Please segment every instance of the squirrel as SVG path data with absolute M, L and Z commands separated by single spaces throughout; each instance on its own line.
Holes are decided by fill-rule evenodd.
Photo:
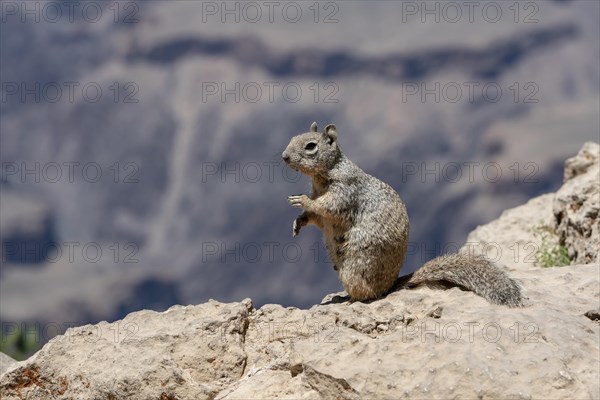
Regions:
M 338 145 L 336 125 L 328 124 L 320 134 L 314 121 L 308 132 L 293 137 L 282 155 L 283 160 L 289 167 L 310 177 L 312 184 L 312 195 L 290 195 L 287 200 L 291 206 L 304 210 L 293 222 L 292 233 L 295 238 L 303 227 L 312 223 L 323 231 L 326 249 L 342 284 L 353 301 L 366 301 L 380 298 L 394 290 L 424 285 L 438 288 L 456 286 L 476 293 L 492 303 L 515 307 L 522 306 L 521 286 L 490 260 L 482 256 L 459 253 L 440 256 L 428 262 L 412 274 L 398 278 L 408 246 L 409 219 L 406 208 L 399 195 L 391 186 L 368 174 L 347 158 Z

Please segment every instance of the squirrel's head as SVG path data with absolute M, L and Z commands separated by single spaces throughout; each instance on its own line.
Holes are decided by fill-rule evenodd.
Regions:
M 331 170 L 338 160 L 341 152 L 337 144 L 337 134 L 335 125 L 331 124 L 327 125 L 322 133 L 318 133 L 316 121 L 310 126 L 310 132 L 304 133 L 293 137 L 282 155 L 284 162 L 293 169 L 310 176 L 326 176 L 328 171 Z

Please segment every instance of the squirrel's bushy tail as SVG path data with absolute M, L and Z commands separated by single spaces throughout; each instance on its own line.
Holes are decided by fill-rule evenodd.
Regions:
M 395 286 L 396 289 L 404 287 L 412 287 L 423 285 L 437 287 L 450 287 L 455 286 L 474 292 L 492 303 L 514 307 L 522 307 L 522 297 L 520 285 L 510 277 L 493 262 L 482 256 L 458 253 L 458 254 L 443 255 L 428 262 L 412 274 L 399 278 Z

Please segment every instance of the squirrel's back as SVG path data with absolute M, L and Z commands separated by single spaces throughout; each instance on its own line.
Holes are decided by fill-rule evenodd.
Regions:
M 326 245 L 344 286 L 353 299 L 364 300 L 381 297 L 391 289 L 403 264 L 408 243 L 409 222 L 406 208 L 397 192 L 385 183 L 354 166 L 360 178 L 355 181 L 356 186 L 355 190 L 346 191 L 345 188 L 334 189 L 339 191 L 340 196 L 350 196 L 343 202 L 349 206 L 345 212 L 353 214 L 351 226 L 343 232 L 336 232 L 334 221 L 330 229 L 324 229 Z
M 332 213 L 328 217 L 320 219 L 319 226 L 323 231 L 326 248 L 345 289 L 355 300 L 366 300 L 380 297 L 389 291 L 394 284 L 403 262 L 408 241 L 408 217 L 405 207 L 396 191 L 388 185 L 365 172 L 341 153 L 336 162 L 328 169 L 326 179 L 313 179 L 313 197 L 318 198 L 326 194 L 333 200 L 330 205 Z M 340 151 L 338 146 L 335 151 Z

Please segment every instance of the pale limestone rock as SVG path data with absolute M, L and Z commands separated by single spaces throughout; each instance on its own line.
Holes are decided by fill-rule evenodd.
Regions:
M 270 305 L 255 310 L 249 301 L 225 304 L 213 301 L 195 306 L 175 306 L 164 312 L 142 311 L 131 314 L 121 321 L 79 327 L 54 340 L 27 361 L 13 365 L 0 379 L 2 399 L 49 399 L 95 398 L 104 399 L 186 399 L 345 398 L 598 398 L 600 325 L 585 314 L 597 308 L 600 283 L 598 265 L 579 265 L 559 268 L 520 269 L 516 277 L 523 283 L 529 300 L 524 308 L 516 309 L 493 305 L 472 293 L 454 288 L 446 291 L 423 288 L 399 291 L 371 303 L 349 303 L 317 305 L 307 310 Z
M 554 226 L 552 210 L 552 204 L 555 194 L 545 194 L 529 200 L 526 204 L 504 211 L 498 219 L 477 228 L 468 235 L 466 242 L 461 251 L 483 254 L 502 265 L 506 266 L 511 271 L 526 268 L 536 268 L 536 254 L 542 246 L 541 236 L 535 234 L 536 229 L 545 226 L 550 227 Z
M 5 372 L 8 368 L 15 364 L 17 361 L 5 354 L 1 352 L 0 353 L 0 375 Z
M 566 246 L 573 263 L 591 263 L 600 261 L 600 168 L 599 164 L 600 148 L 598 144 L 589 142 L 585 144 L 576 156 L 566 160 L 564 176 L 565 182 L 555 195 L 553 210 L 556 221 L 556 227 L 560 242 Z

